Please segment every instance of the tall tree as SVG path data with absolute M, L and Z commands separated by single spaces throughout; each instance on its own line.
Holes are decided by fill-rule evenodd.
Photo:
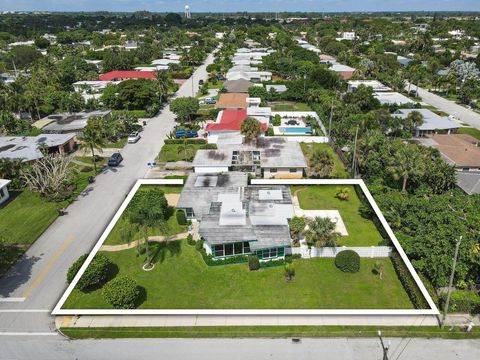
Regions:
M 81 146 L 84 150 L 85 155 L 89 150 L 91 153 L 93 158 L 93 162 L 95 173 L 97 173 L 96 159 L 95 150 L 98 150 L 98 152 L 103 153 L 104 140 L 102 134 L 103 122 L 101 118 L 93 117 L 88 120 L 87 126 L 83 129 L 83 134 L 80 138 L 81 142 Z
M 246 119 L 242 121 L 241 126 L 241 133 L 245 138 L 246 142 L 252 141 L 256 141 L 256 140 L 260 134 L 261 130 L 261 126 L 260 122 L 256 119 L 251 117 L 247 117 Z
M 414 176 L 421 176 L 425 173 L 424 161 L 423 157 L 417 146 L 413 144 L 402 144 L 398 150 L 394 154 L 391 164 L 387 169 L 395 180 L 402 179 L 402 192 L 406 191 L 408 179 Z

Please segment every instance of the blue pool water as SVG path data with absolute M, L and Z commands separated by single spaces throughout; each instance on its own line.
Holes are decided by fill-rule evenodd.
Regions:
M 283 133 L 295 133 L 306 134 L 310 134 L 312 133 L 312 129 L 309 127 L 282 127 L 278 130 Z

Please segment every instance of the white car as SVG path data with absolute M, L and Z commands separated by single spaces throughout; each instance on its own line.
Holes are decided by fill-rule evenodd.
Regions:
M 136 143 L 141 137 L 139 133 L 138 132 L 135 132 L 131 133 L 128 137 L 128 143 Z

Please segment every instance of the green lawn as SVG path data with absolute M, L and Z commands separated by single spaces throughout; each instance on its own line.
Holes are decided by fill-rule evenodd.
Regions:
M 119 139 L 115 142 L 109 142 L 105 143 L 103 147 L 106 148 L 122 148 L 126 145 L 128 138 L 128 136 L 126 136 Z
M 198 149 L 205 149 L 207 144 L 187 144 L 186 146 L 182 144 L 165 144 L 162 148 L 158 156 L 158 161 L 162 163 L 170 162 L 183 161 L 192 161 Z
M 478 140 L 480 140 L 480 130 L 477 129 L 472 127 L 461 127 L 456 131 L 461 134 L 467 134 L 477 139 Z
M 343 188 L 348 188 L 350 196 L 348 200 L 343 201 L 335 197 L 338 185 L 319 185 L 304 187 L 298 186 L 292 187 L 292 192 L 297 194 L 301 208 L 305 210 L 338 210 L 343 220 L 349 235 L 341 237 L 341 243 L 338 245 L 353 246 L 371 246 L 384 245 L 385 241 L 372 221 L 364 218 L 360 215 L 359 211 L 361 203 L 356 193 L 353 185 L 341 186 Z
M 269 105 L 272 109 L 272 111 L 312 111 L 312 110 L 306 103 L 298 102 L 284 101 L 280 101 L 282 102 L 270 102 Z
M 329 144 L 325 143 L 300 143 L 301 147 L 305 157 L 308 157 L 308 153 L 316 149 L 324 150 L 331 154 L 334 160 L 334 168 L 333 172 L 330 177 L 333 178 L 350 178 L 350 177 L 343 163 L 335 152 Z
M 118 276 L 127 275 L 136 280 L 146 291 L 145 299 L 139 308 L 144 309 L 412 309 L 412 305 L 397 276 L 389 259 L 383 259 L 385 271 L 383 280 L 372 272 L 376 259 L 361 259 L 361 270 L 357 273 L 343 273 L 335 267 L 333 258 L 322 258 L 298 260 L 293 261 L 296 272 L 295 278 L 290 282 L 285 282 L 283 266 L 267 268 L 251 272 L 246 264 L 207 266 L 198 251 L 184 241 L 174 241 L 167 243 L 152 243 L 150 249 L 154 255 L 155 269 L 147 272 L 142 270 L 143 256 L 136 256 L 136 249 L 131 249 L 118 252 L 104 252 L 119 268 Z M 111 308 L 104 300 L 99 289 L 86 293 L 74 289 L 62 309 L 107 309 Z

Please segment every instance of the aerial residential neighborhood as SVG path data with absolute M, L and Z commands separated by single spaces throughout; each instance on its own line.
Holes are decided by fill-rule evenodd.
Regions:
M 478 359 L 480 354 L 480 8 L 475 1 L 393 5 L 378 1 L 361 4 L 346 0 L 333 4 L 300 0 L 291 4 L 273 0 L 257 3 L 199 2 L 184 3 L 84 1 L 74 5 L 64 1 L 7 1 L 0 8 L 0 359 L 122 359 L 151 355 L 171 359 L 201 358 L 292 359 Z

